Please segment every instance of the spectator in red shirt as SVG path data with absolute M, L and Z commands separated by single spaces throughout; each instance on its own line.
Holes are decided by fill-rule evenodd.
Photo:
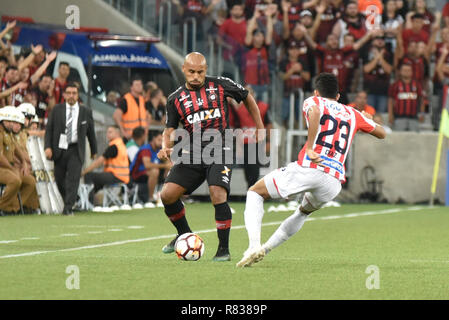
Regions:
M 449 1 L 446 1 L 446 3 L 443 7 L 442 11 L 442 15 L 444 24 L 445 27 L 449 27 Z
M 68 62 L 62 61 L 61 61 L 58 68 L 58 75 L 55 79 L 54 94 L 55 99 L 55 103 L 58 104 L 64 102 L 64 99 L 63 94 L 67 85 L 67 78 L 69 77 L 70 73 L 70 66 Z
M 340 16 L 340 12 L 339 12 L 338 8 L 335 8 L 331 0 L 324 0 L 320 2 L 326 6 L 324 11 L 321 15 L 321 19 L 319 27 L 317 31 L 315 42 L 322 44 L 325 44 L 327 40 L 327 36 L 332 33 L 334 25 L 337 21 Z
M 432 25 L 435 21 L 435 15 L 427 9 L 426 1 L 424 0 L 413 0 L 412 10 L 407 13 L 406 18 L 406 26 L 407 30 L 412 28 L 412 24 L 411 17 L 416 13 L 420 13 L 423 17 L 423 30 L 430 34 Z M 440 13 L 437 14 L 440 15 Z
M 399 78 L 397 81 L 390 85 L 389 90 L 388 107 L 389 123 L 395 131 L 419 131 L 419 122 L 424 122 L 424 105 L 422 97 L 422 90 L 421 86 L 417 81 L 413 80 L 413 69 L 411 64 L 407 63 L 403 63 L 399 69 Z
M 364 90 L 366 90 L 368 94 L 368 104 L 372 105 L 377 110 L 375 111 L 380 113 L 387 112 L 387 107 L 388 91 L 390 80 L 390 76 L 393 71 L 394 58 L 392 53 L 386 48 L 383 34 L 379 33 L 372 41 L 370 46 L 366 51 L 362 57 L 363 67 Z
M 424 17 L 421 13 L 416 13 L 411 16 L 411 28 L 403 30 L 402 35 L 402 37 L 404 48 L 408 48 L 408 42 L 412 40 L 418 42 L 422 41 L 426 43 L 427 44 L 429 40 L 429 34 L 428 32 L 424 30 Z
M 281 0 L 282 13 L 279 14 L 279 18 L 277 19 L 284 21 L 284 19 L 286 20 L 288 27 L 287 29 L 290 30 L 295 26 L 295 24 L 300 22 L 301 18 L 301 14 L 303 10 L 303 5 L 301 0 Z M 285 24 L 284 27 L 286 27 Z
M 237 65 L 241 65 L 241 59 L 243 54 L 245 43 L 247 24 L 246 19 L 244 15 L 244 6 L 240 3 L 234 3 L 230 10 L 230 17 L 224 21 L 220 27 L 219 32 L 218 43 L 223 46 L 223 57 L 225 61 L 234 61 Z
M 272 41 L 273 27 L 272 14 L 276 13 L 269 5 L 266 10 L 267 22 L 267 33 L 265 34 L 259 29 L 257 27 L 257 19 L 261 14 L 259 10 L 256 10 L 254 16 L 249 20 L 245 41 L 245 45 L 249 48 L 245 56 L 244 71 L 244 82 L 252 87 L 256 95 L 257 100 L 267 101 L 268 99 L 267 95 L 268 85 L 270 83 L 269 66 L 269 47 Z
M 338 37 L 332 33 L 328 35 L 325 47 L 321 46 L 311 39 L 309 35 L 305 34 L 305 38 L 312 50 L 314 50 L 318 58 L 318 64 L 319 72 L 325 72 L 332 73 L 337 76 L 340 89 L 340 102 L 344 104 L 348 104 L 347 92 L 348 88 L 346 86 L 348 82 L 346 78 L 348 74 L 344 63 L 347 55 L 352 54 L 357 51 L 374 35 L 378 33 L 378 31 L 369 31 L 360 39 L 355 43 L 347 47 L 339 48 Z M 303 31 L 305 32 L 305 27 Z
M 0 88 L 2 92 L 14 86 L 15 84 L 19 82 L 20 78 L 18 68 L 15 66 L 8 66 L 6 69 L 4 78 L 1 80 L 1 84 Z M 14 103 L 13 99 L 13 95 L 9 95 L 9 96 L 4 98 L 2 102 L 2 106 L 11 105 L 15 104 Z
M 422 41 L 417 42 L 413 37 L 408 43 L 408 47 L 404 49 L 404 45 L 402 41 L 402 37 L 398 35 L 397 40 L 397 47 L 395 53 L 395 67 L 400 66 L 404 63 L 407 63 L 411 65 L 413 70 L 413 79 L 417 81 L 421 84 L 422 88 L 426 88 L 425 92 L 427 92 L 427 84 L 429 77 L 430 51 L 431 49 L 427 47 L 433 45 L 430 43 L 427 45 Z
M 287 129 L 290 116 L 290 106 L 291 100 L 290 95 L 294 95 L 294 110 L 295 128 L 297 123 L 299 120 L 299 94 L 298 90 L 304 88 L 306 82 L 310 81 L 311 75 L 310 75 L 308 63 L 304 56 L 300 54 L 300 48 L 294 45 L 293 45 L 288 48 L 288 57 L 280 63 L 280 75 L 284 83 L 283 89 L 282 112 L 282 119 L 284 125 Z
M 37 87 L 33 88 L 31 94 L 34 96 L 33 99 L 35 101 L 36 113 L 39 119 L 41 126 L 45 126 L 48 115 L 51 110 L 55 104 L 54 99 L 53 93 L 54 87 L 54 81 L 50 75 L 45 74 L 41 78 L 38 83 Z

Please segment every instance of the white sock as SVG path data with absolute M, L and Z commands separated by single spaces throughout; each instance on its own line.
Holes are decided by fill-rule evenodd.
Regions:
M 257 193 L 253 191 L 248 191 L 247 193 L 245 210 L 244 215 L 245 226 L 248 234 L 249 242 L 249 248 L 255 248 L 261 246 L 261 226 L 264 213 L 264 208 L 263 206 L 264 202 L 264 198 Z
M 269 239 L 263 246 L 266 252 L 267 253 L 287 240 L 297 232 L 301 229 L 308 215 L 300 211 L 299 206 L 294 213 L 285 220 L 282 223 L 279 227 Z

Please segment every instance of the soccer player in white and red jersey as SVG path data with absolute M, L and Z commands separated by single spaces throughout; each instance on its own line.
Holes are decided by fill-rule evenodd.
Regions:
M 249 239 L 249 247 L 245 252 L 242 259 L 237 263 L 237 267 L 247 267 L 263 259 L 265 255 L 288 239 L 300 230 L 309 214 L 317 210 L 324 204 L 335 198 L 341 190 L 341 183 L 345 181 L 345 160 L 356 132 L 360 131 L 368 133 L 380 139 L 384 139 L 386 135 L 384 128 L 374 122 L 369 114 L 344 105 L 337 102 L 339 98 L 337 77 L 330 73 L 322 73 L 316 78 L 314 95 L 304 101 L 303 110 L 308 128 L 308 137 L 305 145 L 298 155 L 298 160 L 289 164 L 285 167 L 273 171 L 261 179 L 248 190 L 246 201 L 246 208 L 244 214 L 245 224 Z M 304 192 L 301 204 L 292 215 L 287 218 L 274 233 L 265 244 L 261 245 L 261 226 L 264 213 L 263 204 L 266 199 L 287 198 Z

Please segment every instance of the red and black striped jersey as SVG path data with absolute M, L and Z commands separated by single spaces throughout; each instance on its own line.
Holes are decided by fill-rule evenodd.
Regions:
M 394 100 L 394 116 L 397 118 L 403 117 L 410 118 L 416 118 L 418 114 L 421 100 L 422 98 L 422 88 L 419 82 L 413 79 L 410 83 L 406 83 L 400 80 L 399 80 L 390 85 L 389 92 L 388 96 Z
M 219 131 L 223 134 L 225 129 L 229 127 L 228 105 L 227 98 L 231 98 L 235 100 L 239 103 L 247 98 L 248 91 L 239 84 L 226 77 L 214 77 L 206 76 L 204 85 L 200 88 L 196 90 L 189 90 L 185 84 L 179 88 L 168 97 L 166 109 L 166 128 L 178 128 L 179 122 L 190 134 L 199 129 L 203 132 L 207 129 L 215 129 Z

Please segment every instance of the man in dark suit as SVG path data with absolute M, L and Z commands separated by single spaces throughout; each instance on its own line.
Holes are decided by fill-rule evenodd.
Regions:
M 64 200 L 64 207 L 63 214 L 68 215 L 73 215 L 72 209 L 76 201 L 83 163 L 85 158 L 85 142 L 87 137 L 89 142 L 91 153 L 91 157 L 94 158 L 97 151 L 97 147 L 93 117 L 90 109 L 83 105 L 78 105 L 79 91 L 78 86 L 73 83 L 69 83 L 65 89 L 64 96 L 66 102 L 55 106 L 49 114 L 45 134 L 45 152 L 47 159 L 54 161 L 54 173 L 56 182 L 59 190 Z

